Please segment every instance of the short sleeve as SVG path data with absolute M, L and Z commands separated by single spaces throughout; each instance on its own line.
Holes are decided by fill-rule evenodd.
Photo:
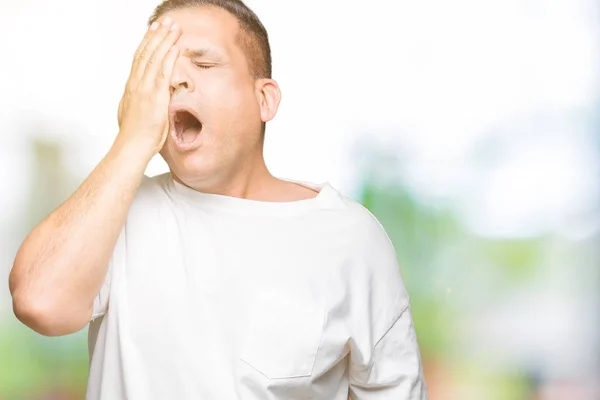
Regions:
M 108 302 L 110 294 L 110 289 L 112 278 L 113 262 L 114 254 L 109 263 L 106 277 L 100 290 L 94 300 L 92 317 L 91 318 L 91 322 L 105 314 L 108 308 Z
M 427 400 L 428 398 L 417 340 L 409 306 L 394 323 L 391 327 L 377 343 L 374 348 L 371 362 L 367 369 L 350 369 L 350 392 L 352 400 L 383 400 L 391 399 L 414 400 Z
M 404 284 L 394 246 L 383 227 L 371 213 L 363 227 L 361 237 L 361 242 L 357 247 L 360 251 L 355 260 L 351 306 L 354 311 L 351 320 L 352 331 L 349 364 L 350 390 L 353 400 L 396 399 L 409 400 L 426 400 L 427 398 L 420 354 L 410 308 L 409 296 Z
M 118 239 L 110 259 L 105 279 L 99 292 L 94 299 L 91 321 L 92 322 L 96 319 L 105 315 L 108 309 L 111 289 L 115 266 L 122 258 L 123 246 L 124 238 L 125 234 L 123 229 Z

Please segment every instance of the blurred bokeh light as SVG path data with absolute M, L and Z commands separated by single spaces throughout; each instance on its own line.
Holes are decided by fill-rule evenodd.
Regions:
M 373 211 L 393 239 L 411 299 L 431 400 L 600 400 L 600 5 L 594 0 L 523 0 L 327 1 L 309 0 L 299 3 L 247 0 L 269 30 L 273 48 L 274 74 L 284 93 L 280 114 L 267 130 L 266 160 L 276 176 L 319 182 L 327 181 Z M 0 3 L 2 70 L 0 77 L 0 188 L 0 323 L 0 399 L 83 399 L 88 365 L 86 331 L 63 338 L 43 338 L 22 325 L 13 317 L 7 280 L 17 248 L 29 231 L 72 193 L 108 149 L 117 132 L 116 110 L 134 51 L 145 30 L 145 21 L 157 1 L 25 1 Z M 166 171 L 165 163 L 157 157 L 148 167 L 148 176 Z

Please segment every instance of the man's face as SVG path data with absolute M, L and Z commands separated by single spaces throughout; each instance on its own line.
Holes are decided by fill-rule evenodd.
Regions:
M 214 7 L 194 7 L 167 13 L 182 28 L 182 34 L 177 43 L 180 55 L 174 67 L 171 83 L 172 98 L 169 110 L 170 132 L 161 153 L 175 175 L 186 184 L 192 186 L 196 183 L 200 186 L 215 184 L 225 179 L 256 157 L 259 149 L 262 123 L 260 109 L 255 87 L 255 79 L 251 76 L 245 54 L 236 42 L 239 29 L 237 19 L 224 10 Z

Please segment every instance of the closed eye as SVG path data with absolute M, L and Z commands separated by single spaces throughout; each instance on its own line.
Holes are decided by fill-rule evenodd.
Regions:
M 195 66 L 202 69 L 209 69 L 213 67 L 215 66 L 212 64 L 206 64 L 198 63 L 194 63 Z

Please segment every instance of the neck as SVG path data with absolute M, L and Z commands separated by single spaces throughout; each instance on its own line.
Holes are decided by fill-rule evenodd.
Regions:
M 188 182 L 182 181 L 172 170 L 171 172 L 173 179 L 182 184 L 200 192 L 254 200 L 262 200 L 268 193 L 273 188 L 281 181 L 274 177 L 268 170 L 262 156 L 249 160 L 241 165 L 234 171 L 225 174 L 221 174 L 210 181 L 204 180 L 200 180 Z

